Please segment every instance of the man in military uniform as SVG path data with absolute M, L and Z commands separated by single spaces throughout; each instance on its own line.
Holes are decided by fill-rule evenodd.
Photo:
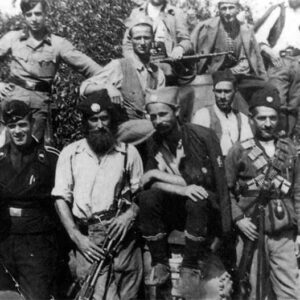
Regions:
M 53 285 L 57 259 L 57 246 L 54 232 L 55 228 L 55 215 L 54 204 L 51 197 L 51 192 L 54 182 L 55 169 L 58 153 L 56 149 L 39 144 L 32 136 L 33 121 L 31 111 L 28 105 L 21 101 L 13 100 L 4 105 L 3 118 L 11 141 L 0 149 L 0 184 L 1 212 L 0 220 L 1 224 L 0 255 L 0 290 L 14 289 L 14 279 L 19 285 L 18 289 L 26 299 L 35 300 L 49 300 L 53 291 Z
M 152 274 L 147 285 L 163 285 L 169 280 L 167 236 L 174 229 L 185 230 L 185 248 L 181 272 L 182 286 L 182 292 L 186 298 L 192 290 L 190 281 L 195 282 L 192 274 L 196 269 L 197 284 L 206 271 L 198 260 L 203 261 L 208 252 L 209 239 L 211 234 L 209 227 L 211 213 L 221 218 L 214 217 L 214 235 L 221 236 L 222 232 L 228 232 L 230 228 L 230 210 L 225 182 L 225 177 L 220 146 L 214 133 L 209 129 L 192 124 L 181 125 L 178 120 L 179 108 L 177 104 L 178 87 L 168 87 L 149 92 L 146 99 L 146 109 L 156 131 L 154 135 L 148 142 L 148 158 L 146 166 L 146 171 L 141 180 L 141 187 L 145 190 L 139 194 L 140 218 L 141 230 L 149 248 L 152 259 Z M 216 224 L 218 221 L 223 224 Z
M 277 299 L 299 299 L 298 286 L 298 270 L 295 252 L 294 234 L 298 231 L 296 238 L 296 246 L 299 247 L 300 239 L 299 233 L 300 225 L 300 167 L 296 149 L 290 139 L 279 137 L 277 133 L 280 104 L 279 94 L 275 88 L 265 88 L 254 93 L 249 105 L 251 114 L 250 121 L 254 129 L 254 138 L 236 143 L 229 152 L 226 158 L 226 173 L 230 191 L 233 220 L 239 233 L 239 239 L 237 247 L 238 262 L 245 254 L 246 245 L 252 241 L 255 249 L 251 266 L 247 271 L 250 275 L 249 280 L 252 288 L 249 299 L 257 299 L 256 289 L 258 285 L 270 278 L 271 288 Z M 263 284 L 259 290 L 259 294 L 263 288 L 262 297 L 271 290 Z M 264 260 L 270 273 L 261 272 L 261 267 L 265 267 Z M 257 217 L 265 215 L 261 223 L 257 222 Z M 262 208 L 261 214 L 256 210 Z M 246 259 L 252 258 L 248 254 Z M 262 260 L 257 264 L 257 259 Z
M 115 255 L 110 264 L 106 264 L 96 282 L 94 299 L 103 299 L 105 294 L 107 299 L 136 299 L 143 274 L 141 252 L 134 235 L 131 229 L 138 212 L 138 208 L 133 201 L 132 197 L 125 197 L 124 193 L 134 195 L 138 187 L 139 180 L 143 172 L 142 160 L 134 146 L 117 142 L 115 138 L 116 128 L 116 113 L 106 89 L 91 93 L 83 102 L 79 104 L 79 108 L 83 115 L 84 138 L 69 145 L 62 150 L 57 166 L 55 186 L 51 194 L 57 198 L 56 205 L 60 218 L 70 237 L 77 247 L 75 255 L 77 277 L 82 281 L 88 272 L 92 262 L 103 259 L 105 255 Z M 107 245 L 106 240 L 113 241 L 113 245 L 119 244 L 114 254 L 112 249 L 106 250 Z
M 10 74 L 9 83 L 0 83 L 0 97 L 6 101 L 13 99 L 21 100 L 28 104 L 34 113 L 35 122 L 33 130 L 34 136 L 40 140 L 43 138 L 44 131 L 46 124 L 46 119 L 51 92 L 51 86 L 61 61 L 63 61 L 82 74 L 87 77 L 97 74 L 102 69 L 99 65 L 86 55 L 75 49 L 73 45 L 64 38 L 54 35 L 46 28 L 45 23 L 47 8 L 46 0 L 21 0 L 21 8 L 27 26 L 25 30 L 11 31 L 4 35 L 0 40 L 0 57 L 4 57 L 9 52 L 12 56 L 12 61 L 10 65 Z
M 90 78 L 83 82 L 80 89 L 81 95 L 88 95 L 93 92 L 106 88 L 113 102 L 119 105 L 121 114 L 119 122 L 124 123 L 120 126 L 118 135 L 122 141 L 137 143 L 153 133 L 153 128 L 151 122 L 145 119 L 144 107 L 145 103 L 145 93 L 146 89 L 156 89 L 165 85 L 165 77 L 161 69 L 154 64 L 150 62 L 150 50 L 153 37 L 152 21 L 148 16 L 127 19 L 126 23 L 128 28 L 130 28 L 129 34 L 133 49 L 133 53 L 129 57 L 113 60 L 107 65 L 102 70 L 98 75 Z
M 232 106 L 237 89 L 236 84 L 236 79 L 230 70 L 228 69 L 222 71 L 217 71 L 212 74 L 213 82 L 213 89 L 216 103 L 214 105 L 202 108 L 196 112 L 193 118 L 192 123 L 212 129 L 216 134 L 220 142 L 223 156 L 226 156 L 229 150 L 234 143 L 239 140 L 244 140 L 253 136 L 250 126 L 248 117 L 244 114 L 236 110 Z

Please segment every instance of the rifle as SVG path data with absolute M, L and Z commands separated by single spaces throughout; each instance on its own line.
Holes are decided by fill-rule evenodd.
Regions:
M 166 63 L 170 64 L 175 63 L 195 63 L 202 59 L 209 58 L 217 57 L 218 56 L 229 55 L 229 54 L 233 55 L 233 51 L 227 51 L 225 52 L 220 52 L 205 54 L 187 55 L 179 59 L 174 59 L 169 57 L 163 58 L 158 58 L 157 60 L 154 58 L 155 61 L 159 63 Z
M 269 192 L 267 184 L 268 178 L 273 165 L 269 164 L 263 183 L 258 196 L 256 202 L 253 213 L 251 215 L 251 219 L 253 223 L 257 226 L 259 235 L 258 241 L 252 241 L 246 237 L 244 240 L 244 244 L 242 256 L 238 268 L 239 287 L 235 300 L 247 300 L 249 297 L 252 289 L 250 282 L 250 272 L 255 249 L 258 245 L 258 253 L 257 255 L 258 259 L 256 296 L 256 300 L 263 300 L 262 294 L 262 283 L 261 276 L 263 276 L 263 271 L 264 263 L 263 259 L 264 251 L 264 226 L 265 212 L 264 210 L 269 198 Z
M 53 147 L 55 145 L 53 133 L 52 115 L 51 102 L 50 98 L 49 100 L 44 101 L 47 103 L 47 115 L 46 124 L 44 132 L 44 145 Z

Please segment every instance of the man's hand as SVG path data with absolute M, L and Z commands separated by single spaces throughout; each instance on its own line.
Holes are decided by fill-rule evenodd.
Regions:
M 155 177 L 155 174 L 157 170 L 155 169 L 151 170 L 150 170 L 143 174 L 143 176 L 141 177 L 139 185 L 141 189 L 144 189 L 146 185 L 147 186 Z
M 14 87 L 14 85 L 10 83 L 8 83 L 0 82 L 0 98 L 1 100 L 7 97 L 10 92 L 13 91 Z
M 263 54 L 270 60 L 274 67 L 282 67 L 282 61 L 281 57 L 274 52 L 273 49 L 266 45 L 261 45 L 261 49 Z
M 113 103 L 117 105 L 123 106 L 123 98 L 121 93 L 118 89 L 113 86 L 106 86 L 107 90 L 112 102 Z
M 171 58 L 176 59 L 181 59 L 183 57 L 184 51 L 183 47 L 179 46 L 175 46 L 177 47 L 174 47 L 170 55 Z
M 190 199 L 195 202 L 199 201 L 197 200 L 202 200 L 207 199 L 209 195 L 207 191 L 201 186 L 195 185 L 191 185 L 184 187 L 184 196 L 188 197 Z
M 131 228 L 134 222 L 136 215 L 132 210 L 133 209 L 128 209 L 128 210 L 119 216 L 115 218 L 109 226 L 107 232 L 108 235 L 111 240 L 115 241 L 116 249 L 124 239 L 127 233 Z
M 95 260 L 99 260 L 104 258 L 105 254 L 102 248 L 98 246 L 86 236 L 78 232 L 75 237 L 74 241 L 79 250 L 88 261 L 92 263 Z
M 236 222 L 236 224 L 241 231 L 243 233 L 252 241 L 253 241 L 258 238 L 258 235 L 257 228 L 253 222 L 252 224 L 251 218 L 247 217 L 244 218 Z

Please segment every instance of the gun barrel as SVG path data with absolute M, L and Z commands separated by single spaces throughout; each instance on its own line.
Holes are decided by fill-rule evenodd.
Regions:
M 161 59 L 160 58 L 159 63 L 165 63 L 184 62 L 193 61 L 195 62 L 201 59 L 208 58 L 217 57 L 215 56 L 220 56 L 224 55 L 233 54 L 233 52 L 232 51 L 229 51 L 225 52 L 220 52 L 205 54 L 200 54 L 183 56 L 183 57 L 179 59 L 174 59 L 169 57 L 167 58 Z

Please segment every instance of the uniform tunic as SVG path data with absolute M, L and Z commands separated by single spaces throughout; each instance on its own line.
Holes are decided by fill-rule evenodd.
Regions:
M 21 152 L 16 149 L 9 144 L 0 149 L 0 189 L 2 212 L 1 222 L 5 223 L 1 227 L 0 258 L 3 263 L 19 283 L 22 291 L 28 299 L 38 300 L 49 299 L 52 292 L 52 288 L 57 260 L 57 248 L 55 234 L 54 235 L 55 225 L 54 208 L 51 196 L 51 191 L 54 181 L 55 167 L 58 154 L 56 149 L 48 147 L 45 148 L 34 141 L 29 147 Z M 0 274 L 0 288 L 5 290 L 12 287 L 12 281 L 1 269 Z
M 293 233 L 293 225 L 297 226 L 299 235 L 300 213 L 300 166 L 295 147 L 289 139 L 281 139 L 276 141 L 276 152 L 280 142 L 285 154 L 282 158 L 284 162 L 279 173 L 280 176 L 292 183 L 290 192 L 284 196 L 273 185 L 272 192 L 270 189 L 270 195 L 277 195 L 284 203 L 292 221 L 288 228 L 283 229 L 279 232 L 265 234 L 265 245 L 266 256 L 270 269 L 269 277 L 272 285 L 272 288 L 278 299 L 298 299 L 299 292 L 297 289 L 298 284 L 297 280 L 298 274 L 297 265 L 294 248 Z M 227 156 L 225 161 L 226 165 L 226 171 L 228 184 L 230 191 L 233 221 L 236 222 L 245 216 L 249 216 L 251 203 L 254 203 L 257 196 L 251 196 L 251 191 L 254 192 L 259 188 L 248 184 L 250 180 L 262 173 L 262 169 L 256 169 L 248 155 L 252 148 L 246 148 L 244 143 L 253 141 L 262 151 L 262 156 L 268 161 L 273 158 L 268 157 L 263 147 L 255 139 L 242 142 L 238 142 L 232 147 Z M 257 254 L 255 253 L 251 268 L 250 281 L 252 288 L 250 299 L 255 299 L 256 283 L 257 278 L 256 267 L 257 267 L 256 258 Z M 237 247 L 238 262 L 241 257 L 243 246 L 244 235 L 240 235 Z M 266 286 L 263 292 L 268 293 Z

